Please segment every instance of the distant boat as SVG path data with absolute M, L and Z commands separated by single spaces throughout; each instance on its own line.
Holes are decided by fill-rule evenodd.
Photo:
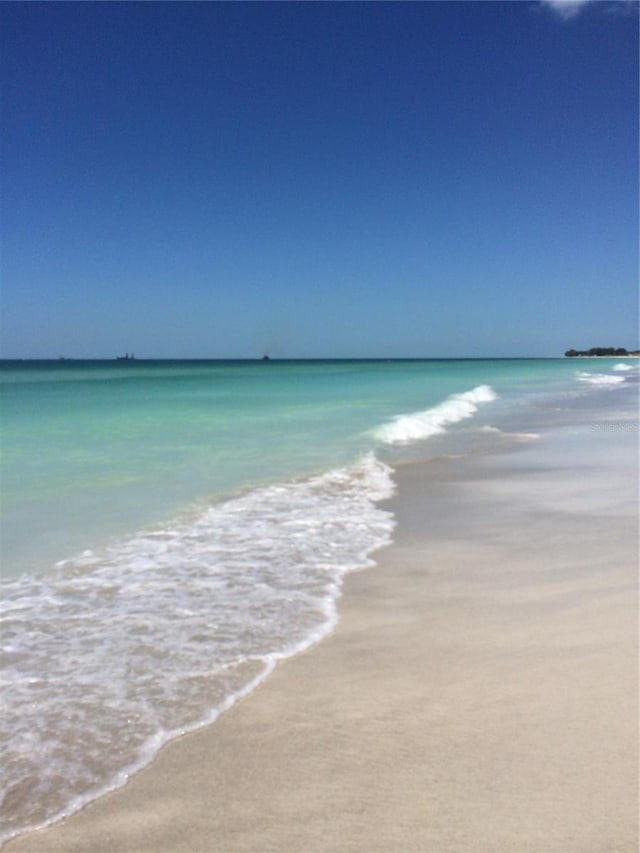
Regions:
M 262 358 L 263 361 L 266 361 L 270 360 L 270 356 L 268 354 L 264 354 Z
M 117 356 L 116 359 L 118 361 L 128 361 L 135 360 L 135 356 L 134 353 L 128 354 L 130 353 L 125 353 L 125 355 L 121 356 Z

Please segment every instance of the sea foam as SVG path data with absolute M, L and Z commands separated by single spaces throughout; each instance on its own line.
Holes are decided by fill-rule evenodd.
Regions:
M 4 803 L 1 840 L 64 817 L 106 791 L 124 784 L 130 774 L 151 760 L 162 744 L 174 737 L 210 721 L 270 673 L 277 660 L 300 651 L 330 632 L 336 621 L 336 601 L 345 572 L 369 565 L 371 552 L 390 541 L 394 517 L 375 503 L 393 494 L 390 469 L 369 453 L 356 464 L 307 479 L 261 487 L 161 529 L 150 530 L 98 552 L 86 551 L 76 559 L 63 561 L 53 575 L 21 578 L 4 584 L 3 647 L 5 706 L 0 722 L 0 736 L 7 745 L 0 798 Z
M 447 426 L 471 417 L 477 412 L 479 405 L 496 400 L 498 396 L 489 385 L 480 385 L 468 391 L 452 395 L 438 405 L 425 410 L 398 416 L 391 421 L 377 428 L 374 434 L 379 440 L 389 444 L 403 444 L 425 439 L 445 431 Z
M 605 386 L 610 385 L 617 385 L 624 382 L 625 378 L 622 376 L 616 376 L 611 374 L 579 372 L 577 375 L 578 380 L 589 384 Z

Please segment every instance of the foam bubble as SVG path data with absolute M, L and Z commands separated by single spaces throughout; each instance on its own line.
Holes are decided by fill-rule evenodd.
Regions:
M 426 410 L 398 416 L 390 422 L 379 427 L 374 433 L 378 439 L 389 444 L 401 444 L 426 439 L 431 436 L 445 432 L 447 426 L 473 416 L 476 412 L 480 404 L 495 400 L 498 396 L 489 385 L 480 385 L 466 392 L 452 395 L 440 404 Z

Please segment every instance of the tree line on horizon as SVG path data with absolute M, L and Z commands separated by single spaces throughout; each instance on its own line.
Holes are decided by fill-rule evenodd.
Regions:
M 564 353 L 566 357 L 589 356 L 614 356 L 640 355 L 640 351 L 638 350 L 630 352 L 624 348 L 604 347 L 595 347 L 588 350 L 579 351 L 574 349 L 570 349 Z

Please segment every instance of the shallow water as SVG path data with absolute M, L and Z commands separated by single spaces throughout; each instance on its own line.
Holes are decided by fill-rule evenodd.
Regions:
M 394 492 L 392 464 L 415 456 L 487 449 L 506 440 L 536 440 L 526 425 L 576 398 L 601 394 L 637 383 L 637 366 L 602 359 L 578 365 L 564 360 L 496 361 L 304 362 L 6 363 L 2 364 L 3 426 L 3 684 L 5 711 L 0 725 L 3 749 L 2 838 L 67 815 L 103 792 L 124 783 L 131 772 L 147 763 L 167 739 L 210 721 L 271 672 L 275 662 L 317 641 L 333 627 L 343 574 L 367 566 L 376 550 L 392 540 L 394 519 L 377 504 Z

